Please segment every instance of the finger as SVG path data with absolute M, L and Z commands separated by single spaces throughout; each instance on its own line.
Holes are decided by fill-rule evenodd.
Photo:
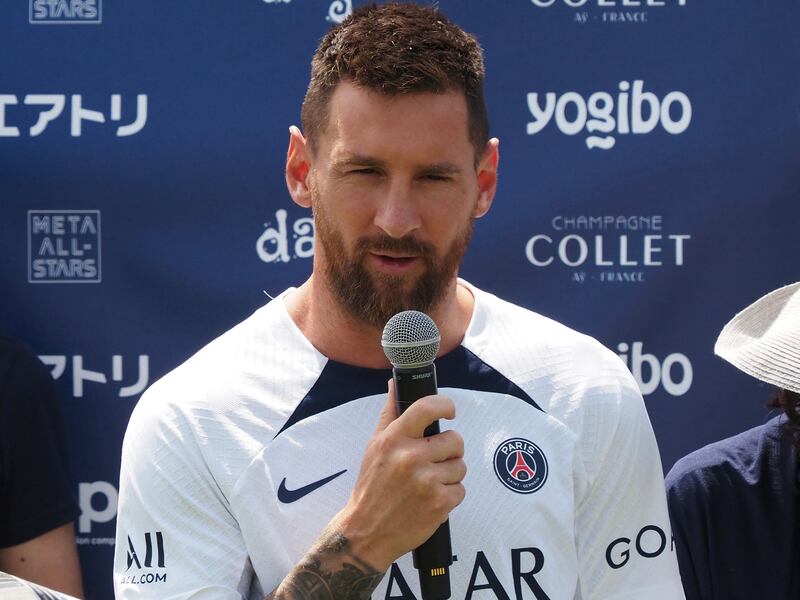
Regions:
M 450 513 L 464 500 L 466 493 L 463 483 L 459 482 L 447 485 L 443 485 L 440 489 L 442 494 L 440 497 L 444 509 L 441 520 L 442 523 L 449 518 Z
M 398 428 L 401 433 L 409 437 L 421 438 L 426 427 L 438 419 L 455 419 L 455 405 L 451 398 L 439 395 L 433 395 L 421 398 L 412 404 L 395 420 L 394 427 Z
M 467 471 L 466 465 L 462 458 L 454 458 L 442 462 L 436 463 L 434 467 L 437 478 L 442 484 L 449 485 L 460 483 L 466 475 Z
M 452 507 L 454 508 L 460 504 L 464 500 L 466 493 L 465 487 L 461 482 L 446 486 L 451 500 Z
M 462 458 L 464 454 L 464 444 L 462 436 L 456 431 L 452 430 L 448 430 L 432 436 L 423 438 L 420 442 L 425 445 L 428 461 L 436 463 L 456 458 Z
M 388 379 L 388 389 L 387 398 L 381 410 L 376 428 L 376 432 L 380 432 L 386 429 L 390 423 L 396 419 L 397 415 L 394 384 L 393 379 Z

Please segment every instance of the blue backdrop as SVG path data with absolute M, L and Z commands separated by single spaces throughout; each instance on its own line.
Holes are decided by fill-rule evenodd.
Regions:
M 309 215 L 290 203 L 282 175 L 289 125 L 298 123 L 312 52 L 323 32 L 353 8 L 348 1 L 313 0 L 141 1 L 9 0 L 0 7 L 0 291 L 0 331 L 29 343 L 52 369 L 64 401 L 76 495 L 82 507 L 77 533 L 88 599 L 111 599 L 111 569 L 121 440 L 133 405 L 148 385 L 284 288 L 300 282 L 310 273 L 313 229 Z M 479 286 L 591 334 L 623 356 L 642 387 L 667 469 L 689 450 L 765 421 L 768 389 L 712 356 L 715 337 L 732 314 L 769 290 L 799 279 L 800 157 L 800 4 L 795 0 L 732 3 L 724 0 L 441 0 L 440 6 L 485 45 L 491 133 L 501 139 L 501 185 L 490 215 L 479 222 L 461 274 Z

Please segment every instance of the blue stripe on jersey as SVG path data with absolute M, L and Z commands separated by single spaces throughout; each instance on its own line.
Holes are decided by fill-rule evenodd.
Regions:
M 373 369 L 349 365 L 330 360 L 326 364 L 317 380 L 275 437 L 298 422 L 351 401 L 370 396 L 385 393 L 387 388 L 387 382 L 392 376 L 391 369 Z M 514 383 L 463 346 L 457 348 L 436 360 L 437 380 L 439 388 L 448 387 L 505 394 L 522 400 L 538 410 L 542 410 L 530 396 Z

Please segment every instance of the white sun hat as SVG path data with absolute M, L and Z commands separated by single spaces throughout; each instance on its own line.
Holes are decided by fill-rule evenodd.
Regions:
M 768 293 L 740 312 L 724 327 L 717 340 L 714 350 L 716 354 L 744 372 L 760 380 L 800 394 L 800 281 Z

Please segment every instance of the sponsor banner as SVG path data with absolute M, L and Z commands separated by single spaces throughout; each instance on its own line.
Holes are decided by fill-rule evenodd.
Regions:
M 29 24 L 102 24 L 102 0 L 29 0 Z
M 98 283 L 102 282 L 101 271 L 101 243 L 100 210 L 29 210 L 28 215 L 28 283 Z
M 106 539 L 92 536 L 96 524 L 104 524 L 111 523 L 117 515 L 118 495 L 118 490 L 113 484 L 107 481 L 96 481 L 92 482 L 81 482 L 78 487 L 78 495 L 80 514 L 78 521 L 78 543 L 82 545 L 109 545 L 105 542 L 101 543 L 96 541 Z M 102 528 L 104 532 L 109 529 L 109 525 Z M 113 524 L 110 530 L 113 534 Z M 110 545 L 113 545 L 113 538 Z
M 630 370 L 640 389 L 643 396 L 648 396 L 661 388 L 673 397 L 686 395 L 690 391 L 694 378 L 694 370 L 691 361 L 687 355 L 679 352 L 669 353 L 662 359 L 655 355 L 644 351 L 644 342 L 636 341 L 631 343 L 625 342 L 619 343 L 616 348 L 619 356 Z
M 351 14 L 353 9 L 352 0 L 335 0 L 329 3 L 325 16 L 325 20 L 333 24 L 341 23 L 345 18 Z M 287 5 L 292 3 L 292 0 L 262 0 L 264 4 L 273 5 Z
M 83 398 L 86 394 L 87 383 L 113 386 L 118 397 L 122 398 L 136 396 L 144 391 L 149 383 L 150 359 L 149 355 L 140 355 L 126 359 L 123 355 L 114 354 L 108 359 L 90 363 L 89 359 L 85 360 L 84 355 L 40 355 L 39 359 L 51 369 L 51 375 L 55 381 L 64 376 L 68 377 L 72 384 L 72 394 L 74 398 Z M 90 369 L 88 364 L 97 365 L 98 370 Z
M 606 215 L 557 215 L 549 219 L 549 230 L 532 234 L 525 243 L 524 254 L 529 264 L 536 269 L 555 269 L 564 272 L 569 281 L 578 284 L 592 283 L 605 285 L 640 284 L 654 279 L 660 270 L 685 267 L 692 236 L 668 226 L 662 215 Z
M 291 224 L 287 224 L 287 211 L 279 208 L 275 213 L 274 221 L 264 222 L 264 230 L 256 241 L 255 248 L 259 259 L 267 263 L 281 262 L 286 263 L 293 259 L 302 259 L 312 257 L 314 252 L 314 225 L 312 217 L 304 217 L 294 220 Z
M 532 6 L 541 12 L 549 12 L 542 9 L 551 9 L 559 15 L 567 14 L 570 22 L 577 24 L 584 25 L 588 24 L 617 25 L 631 24 L 636 25 L 646 24 L 658 18 L 665 10 L 686 8 L 688 0 L 531 0 Z
M 527 92 L 527 104 L 532 120 L 526 124 L 526 133 L 531 136 L 537 135 L 553 124 L 555 129 L 568 136 L 583 136 L 586 148 L 608 150 L 615 147 L 618 136 L 641 135 L 651 134 L 659 129 L 674 136 L 684 133 L 690 126 L 692 119 L 692 104 L 687 94 L 681 91 L 670 91 L 662 96 L 645 89 L 645 80 L 637 79 L 631 82 L 624 80 L 619 82 L 616 91 L 597 91 L 586 95 L 577 91 L 553 92 Z
M 127 137 L 139 133 L 147 123 L 148 113 L 148 94 L 137 94 L 135 102 L 135 116 L 131 114 L 133 110 L 127 107 L 134 102 L 126 101 L 125 117 L 123 117 L 123 100 L 121 94 L 111 94 L 107 113 L 86 107 L 82 94 L 73 94 L 68 97 L 64 94 L 26 94 L 22 96 L 0 93 L 0 137 L 38 137 L 48 128 L 49 124 L 68 114 L 70 137 L 81 137 L 84 132 L 83 121 L 103 124 L 122 123 L 114 126 L 115 137 Z M 20 104 L 34 108 L 22 115 L 9 108 Z M 25 118 L 30 114 L 35 114 L 35 120 Z
M 343 22 L 345 18 L 351 14 L 353 9 L 352 0 L 336 0 L 330 3 L 326 17 L 326 20 L 335 24 Z

